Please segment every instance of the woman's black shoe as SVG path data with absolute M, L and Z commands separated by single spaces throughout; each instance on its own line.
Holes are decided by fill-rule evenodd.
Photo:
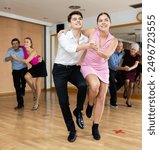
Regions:
M 99 124 L 93 124 L 92 129 L 92 134 L 94 139 L 96 140 L 100 140 L 101 137 L 98 129 Z
M 88 104 L 86 110 L 86 115 L 89 119 L 90 117 L 91 119 L 93 108 L 94 107 Z
M 127 100 L 126 103 L 127 107 L 132 107 L 132 105 L 128 104 Z

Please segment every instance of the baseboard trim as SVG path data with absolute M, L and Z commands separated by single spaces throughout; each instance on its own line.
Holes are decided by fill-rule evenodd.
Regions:
M 135 93 L 135 94 L 132 95 L 133 100 L 134 99 L 137 99 L 142 100 L 142 95 L 140 95 Z M 77 89 L 74 87 L 69 87 L 68 90 L 68 92 L 77 92 Z M 122 98 L 123 97 L 123 93 L 122 92 L 118 92 L 118 97 Z M 56 91 L 55 87 L 53 87 L 49 90 Z M 109 96 L 109 92 L 107 95 Z
M 15 95 L 15 92 L 9 92 L 5 93 L 0 93 L 0 96 L 10 96 Z M 132 97 L 133 99 L 137 99 L 142 100 L 142 95 L 137 94 L 133 94 Z M 77 92 L 77 88 L 73 87 L 69 87 L 68 90 L 68 92 L 74 93 Z M 52 91 L 56 92 L 56 91 L 55 87 L 53 87 L 46 90 L 47 91 Z M 118 97 L 123 97 L 123 93 L 122 92 L 118 92 Z M 31 91 L 31 90 L 27 90 L 26 93 L 32 92 Z M 45 91 L 45 89 L 42 89 L 42 91 Z M 107 95 L 109 96 L 109 92 Z

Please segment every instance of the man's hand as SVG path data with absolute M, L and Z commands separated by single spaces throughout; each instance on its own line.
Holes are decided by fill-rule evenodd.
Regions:
M 12 59 L 14 59 L 18 61 L 18 59 L 16 55 L 15 54 L 11 54 Z
M 124 66 L 123 69 L 125 71 L 130 71 L 130 67 L 128 66 Z
M 98 51 L 98 47 L 95 41 L 92 41 L 88 44 L 90 44 L 90 48 L 91 48 L 96 51 Z

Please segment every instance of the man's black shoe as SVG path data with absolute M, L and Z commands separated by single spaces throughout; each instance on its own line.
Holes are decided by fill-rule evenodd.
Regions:
M 116 108 L 114 109 L 118 108 L 118 105 L 116 104 L 110 104 L 111 109 L 112 108 Z
M 24 106 L 18 106 L 14 107 L 15 110 L 19 110 L 24 108 Z
M 74 142 L 75 141 L 77 136 L 76 135 L 76 131 L 70 131 L 69 135 L 67 140 L 70 142 Z
M 81 111 L 77 111 L 76 108 L 73 112 L 73 114 L 74 114 L 76 118 L 76 122 L 79 128 L 84 129 L 84 123 Z

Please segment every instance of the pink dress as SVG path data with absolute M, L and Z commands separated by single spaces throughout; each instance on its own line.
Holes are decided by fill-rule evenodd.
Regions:
M 107 84 L 109 84 L 109 73 L 108 60 L 106 60 L 100 56 L 92 49 L 88 49 L 86 54 L 82 62 L 81 63 L 81 71 L 85 79 L 87 75 L 92 74 L 93 74 L 97 75 L 100 80 Z M 108 48 L 110 44 L 112 39 L 112 35 L 109 33 L 104 45 L 102 45 L 104 46 L 98 49 L 101 51 L 106 52 L 107 52 L 107 48 Z M 93 35 L 89 40 L 90 41 L 95 41 L 99 48 L 99 46 L 100 37 L 100 33 L 99 29 L 96 29 Z

